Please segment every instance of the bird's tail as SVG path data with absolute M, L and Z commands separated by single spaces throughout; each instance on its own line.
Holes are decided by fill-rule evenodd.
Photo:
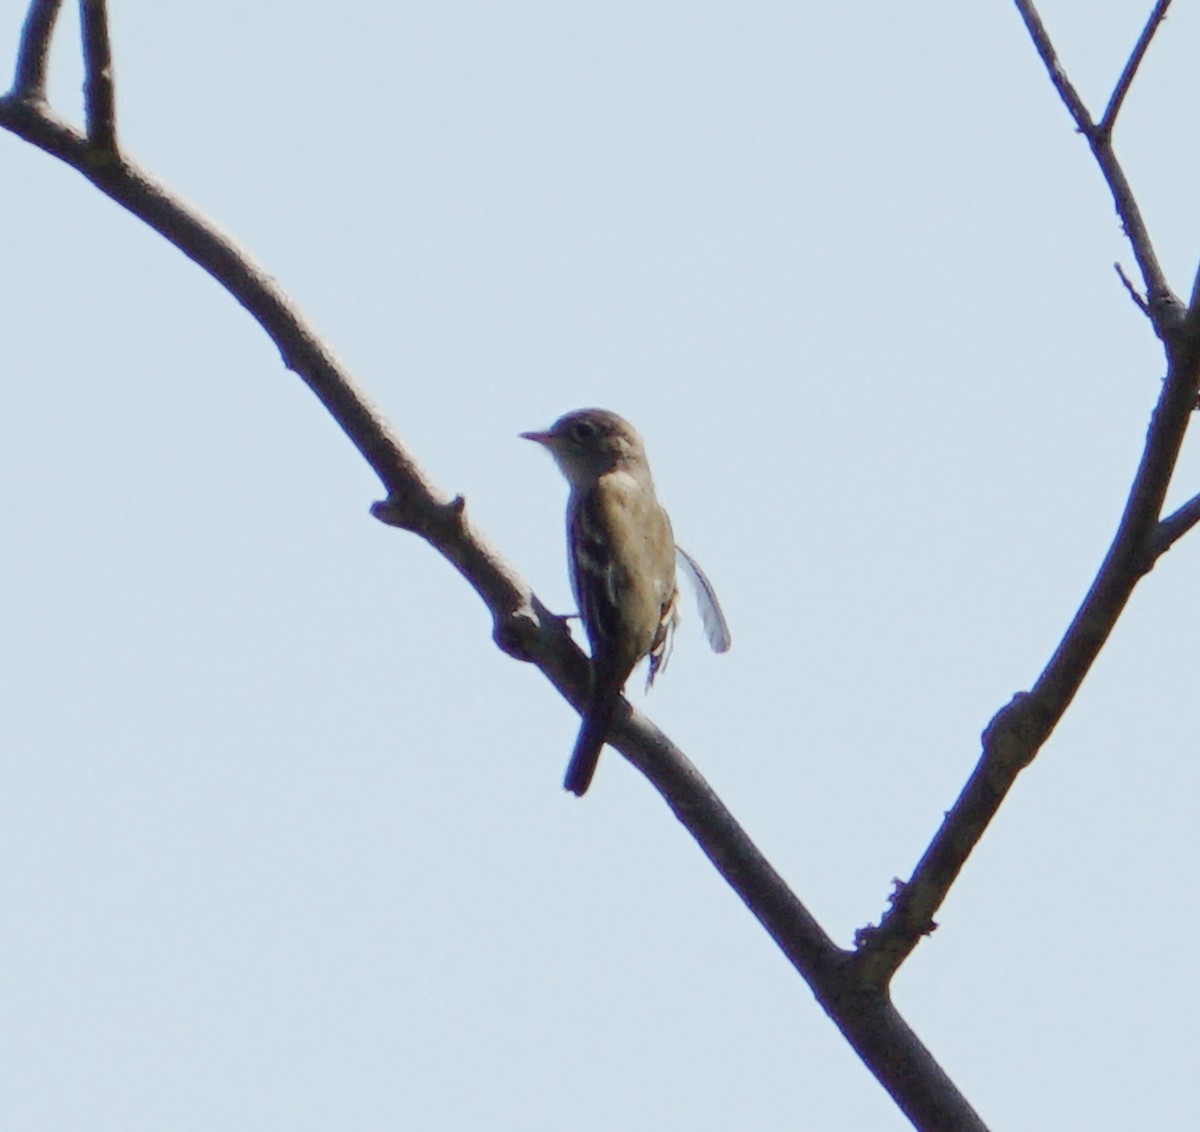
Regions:
M 582 796 L 590 786 L 621 695 L 620 684 L 602 692 L 589 704 L 564 779 L 564 788 L 578 796 Z

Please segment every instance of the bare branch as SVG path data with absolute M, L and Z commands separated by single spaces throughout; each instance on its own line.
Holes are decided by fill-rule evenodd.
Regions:
M 1118 114 L 1157 28 L 1165 18 L 1172 0 L 1158 0 L 1115 87 L 1098 128 L 1099 132 L 1106 136 L 1111 135 Z
M 1200 495 L 1196 495 L 1159 523 L 1152 538 L 1148 551 L 1147 570 L 1181 538 L 1200 522 Z
M 855 965 L 868 985 L 885 984 L 921 939 L 936 927 L 933 917 L 1021 770 L 1034 758 L 1065 713 L 1125 607 L 1137 583 L 1160 554 L 1200 520 L 1200 496 L 1165 520 L 1158 521 L 1200 385 L 1200 275 L 1191 307 L 1186 313 L 1166 284 L 1134 197 L 1111 145 L 1111 127 L 1154 32 L 1164 16 L 1170 0 L 1159 0 L 1121 77 L 1100 128 L 1094 125 L 1087 109 L 1067 77 L 1031 0 L 1014 0 L 1063 104 L 1087 139 L 1112 195 L 1146 283 L 1147 297 L 1143 299 L 1118 264 L 1117 271 L 1136 304 L 1150 316 L 1168 353 L 1168 371 L 1149 427 L 1143 453 L 1113 541 L 1084 600 L 1053 655 L 1029 693 L 1020 693 L 995 716 L 983 734 L 981 759 L 906 885 L 901 885 L 881 923 L 858 932 Z
M 1045 66 L 1052 82 L 1075 122 L 1080 132 L 1090 137 L 1095 128 L 1092 118 L 1082 99 L 1071 83 L 1060 63 L 1055 50 L 1032 0 L 1015 0 L 1016 6 L 1024 21 L 1035 47 Z
M 493 615 L 496 643 L 513 655 L 533 662 L 577 709 L 583 707 L 588 687 L 588 661 L 571 639 L 563 620 L 550 613 L 504 559 L 473 529 L 463 499 L 440 492 L 273 280 L 232 241 L 135 166 L 119 157 L 97 164 L 90 139 L 42 109 L 10 97 L 0 99 L 0 125 L 71 165 L 111 198 L 148 224 L 225 287 L 276 342 L 285 363 L 307 383 L 380 478 L 389 496 L 371 509 L 378 519 L 419 534 L 450 561 L 479 594 Z M 928 1130 L 986 1132 L 982 1121 L 891 1004 L 885 987 L 867 985 L 773 868 L 691 763 L 653 724 L 623 703 L 609 741 L 647 776 L 700 847 L 810 985 L 818 1000 L 870 1069 L 916 1126 Z
M 738 894 L 807 983 L 827 1014 L 915 1127 L 927 1132 L 986 1132 L 985 1124 L 892 1004 L 885 986 L 865 983 L 850 954 L 836 947 L 762 854 L 694 766 L 656 727 L 624 702 L 609 740 L 648 778 L 727 883 Z M 573 699 L 574 707 L 582 709 L 583 699 Z
M 80 0 L 83 50 L 85 69 L 84 93 L 86 130 L 89 141 L 97 153 L 116 155 L 117 150 L 114 79 L 106 0 Z
M 1160 339 L 1165 340 L 1174 332 L 1183 316 L 1184 308 L 1169 286 L 1130 185 L 1108 139 L 1100 141 L 1089 138 L 1094 155 L 1112 195 L 1115 207 L 1143 278 L 1148 311 Z
M 1031 690 L 1018 695 L 995 716 L 983 734 L 983 753 L 972 775 L 906 885 L 902 886 L 879 926 L 860 931 L 857 964 L 868 984 L 887 980 L 933 925 L 933 916 L 1021 770 L 1030 763 L 1062 718 L 1124 609 L 1136 585 L 1153 563 L 1152 551 L 1162 542 L 1164 549 L 1200 518 L 1200 503 L 1192 501 L 1164 523 L 1157 522 L 1200 386 L 1200 335 L 1194 331 L 1171 352 L 1169 368 L 1149 427 L 1143 453 L 1115 537 L 1085 598 L 1055 652 Z
M 1132 190 L 1112 147 L 1110 132 L 1096 125 L 1081 98 L 1067 77 L 1032 0 L 1015 0 L 1016 6 L 1056 89 L 1080 132 L 1085 136 L 1112 195 L 1115 207 L 1143 278 L 1148 310 L 1160 339 L 1165 341 L 1177 328 L 1183 316 L 1183 307 L 1168 285 Z
M 25 20 L 19 45 L 12 96 L 17 99 L 42 102 L 45 98 L 49 56 L 54 27 L 61 7 L 62 0 L 32 0 Z

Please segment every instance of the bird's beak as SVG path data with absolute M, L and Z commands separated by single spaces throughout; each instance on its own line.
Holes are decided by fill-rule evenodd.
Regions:
M 551 433 L 543 431 L 532 431 L 518 434 L 520 438 L 526 439 L 540 444 L 547 447 L 551 442 L 553 438 Z

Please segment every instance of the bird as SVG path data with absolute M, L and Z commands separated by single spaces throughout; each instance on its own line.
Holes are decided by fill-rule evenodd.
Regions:
M 649 657 L 647 689 L 668 661 L 674 631 L 680 618 L 676 565 L 680 565 L 694 586 L 708 642 L 718 654 L 730 648 L 731 635 L 712 586 L 697 562 L 675 544 L 670 518 L 657 499 L 643 441 L 637 430 L 621 416 L 605 409 L 589 408 L 565 413 L 549 429 L 519 434 L 549 450 L 568 482 L 567 531 L 571 585 L 591 651 L 591 684 L 576 743 L 564 779 L 565 789 L 581 797 L 590 785 L 624 688 L 636 664 Z

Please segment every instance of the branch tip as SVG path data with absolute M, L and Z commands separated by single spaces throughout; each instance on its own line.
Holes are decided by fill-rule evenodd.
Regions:
M 463 534 L 466 526 L 466 498 L 460 494 L 445 502 L 438 502 L 419 492 L 393 490 L 386 499 L 373 502 L 368 511 L 375 519 L 387 525 L 429 537 L 435 533 L 443 537 Z

